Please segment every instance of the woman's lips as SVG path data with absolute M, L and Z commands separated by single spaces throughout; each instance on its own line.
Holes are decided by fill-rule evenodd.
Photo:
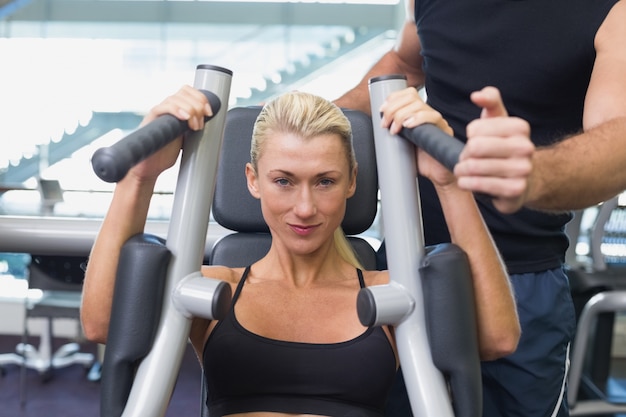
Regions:
M 317 225 L 304 226 L 302 225 L 293 225 L 293 223 L 290 227 L 295 233 L 301 236 L 306 236 L 311 234 L 316 229 Z

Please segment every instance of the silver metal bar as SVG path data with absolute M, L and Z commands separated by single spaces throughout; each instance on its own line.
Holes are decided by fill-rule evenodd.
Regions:
M 101 219 L 20 216 L 12 216 L 2 215 L 0 219 L 0 252 L 26 253 L 44 255 L 77 256 L 88 256 L 94 241 L 102 223 Z M 213 244 L 224 235 L 232 232 L 216 223 L 212 223 L 205 237 L 205 256 L 208 257 Z M 169 225 L 168 221 L 147 221 L 145 232 L 161 237 L 166 238 Z
M 595 408 L 596 413 L 590 413 L 589 404 L 599 405 L 584 400 L 578 401 L 578 393 L 582 378 L 586 355 L 588 354 L 587 347 L 590 342 L 590 337 L 594 331 L 595 327 L 595 323 L 599 314 L 607 312 L 617 313 L 616 312 L 626 311 L 626 291 L 605 291 L 597 294 L 590 298 L 583 309 L 580 316 L 571 355 L 571 364 L 568 377 L 568 402 L 571 409 L 572 415 L 596 414 L 602 411 L 608 411 L 612 407 L 609 401 L 603 401 L 603 407 Z M 619 410 L 613 407 L 614 412 L 622 413 L 626 411 L 626 407 L 622 406 Z
M 445 417 L 454 415 L 444 379 L 433 363 L 428 339 L 419 268 L 425 252 L 414 145 L 404 139 L 390 134 L 388 130 L 381 127 L 380 107 L 390 93 L 407 87 L 406 78 L 390 76 L 371 80 L 369 85 L 376 154 L 381 195 L 382 216 L 385 233 L 386 251 L 390 277 L 390 286 L 394 292 L 404 291 L 406 295 L 405 313 L 399 322 L 375 324 L 394 324 L 398 352 L 413 414 L 417 417 Z M 384 287 L 368 287 L 375 297 L 377 317 L 397 316 L 399 297 L 376 296 L 388 292 Z

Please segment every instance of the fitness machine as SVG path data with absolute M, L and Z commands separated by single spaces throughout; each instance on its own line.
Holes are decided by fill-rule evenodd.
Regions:
M 166 412 L 187 340 L 192 316 L 218 320 L 225 314 L 231 299 L 230 286 L 214 279 L 202 277 L 200 273 L 224 127 L 227 103 L 232 73 L 224 68 L 202 65 L 197 67 L 194 86 L 206 94 L 215 113 L 202 132 L 188 133 L 184 146 L 167 241 L 147 234 L 134 235 L 123 247 L 117 272 L 129 277 L 116 280 L 110 327 L 102 373 L 101 417 L 162 417 Z M 481 413 L 480 375 L 470 274 L 464 253 L 451 244 L 424 249 L 413 144 L 380 128 L 379 106 L 389 93 L 406 86 L 406 79 L 399 76 L 373 78 L 370 83 L 375 144 L 391 281 L 389 285 L 365 288 L 358 294 L 357 307 L 360 321 L 367 326 L 387 324 L 395 325 L 398 349 L 413 411 L 416 417 L 437 416 L 478 417 Z M 104 181 L 115 182 L 122 178 L 132 166 L 187 130 L 186 124 L 173 117 L 161 117 L 112 146 L 95 152 L 92 161 L 95 171 Z M 462 144 L 431 125 L 401 132 L 405 138 L 414 141 L 450 168 L 456 163 Z M 438 349 L 429 348 L 434 342 Z
M 414 416 L 438 416 L 477 417 L 482 415 L 482 391 L 473 290 L 469 265 L 464 252 L 452 243 L 425 248 L 414 146 L 419 146 L 452 171 L 457 162 L 464 144 L 429 123 L 412 129 L 402 129 L 399 136 L 391 135 L 387 129 L 381 128 L 381 116 L 378 110 L 389 94 L 407 87 L 406 78 L 400 74 L 369 79 L 369 86 L 371 107 L 388 266 L 391 281 L 388 285 L 363 288 L 359 294 L 357 304 L 359 317 L 363 325 L 394 325 L 401 366 Z
M 166 241 L 144 233 L 133 237 L 123 246 L 117 273 L 123 272 L 127 279 L 116 280 L 110 327 L 102 370 L 101 391 L 101 416 L 106 417 L 120 416 L 135 417 L 163 416 L 166 411 L 187 342 L 192 316 L 218 320 L 226 311 L 231 299 L 230 287 L 221 281 L 201 276 L 200 270 L 204 257 L 204 249 L 215 183 L 216 170 L 221 147 L 232 74 L 231 70 L 209 65 L 199 65 L 196 70 L 194 87 L 206 93 L 214 113 L 202 131 L 188 133 L 184 143 L 170 222 Z M 122 178 L 131 167 L 177 137 L 188 129 L 186 123 L 165 115 L 139 129 L 112 146 L 96 151 L 91 161 L 97 175 L 105 181 L 114 182 Z

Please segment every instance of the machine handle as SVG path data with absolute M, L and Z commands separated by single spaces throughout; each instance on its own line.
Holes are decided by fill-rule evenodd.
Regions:
M 189 129 L 187 121 L 181 120 L 170 114 L 165 114 L 133 132 L 110 147 L 104 147 L 97 150 L 92 157 L 92 166 L 97 176 L 104 181 L 112 183 L 120 181 L 134 165 L 145 159 L 184 133 Z M 200 90 L 207 98 L 213 112 L 213 116 L 205 117 L 205 123 L 218 113 L 221 106 L 221 101 L 214 93 L 204 90 Z
M 424 124 L 413 128 L 404 128 L 399 132 L 399 136 L 408 140 L 418 147 L 424 150 L 451 171 L 454 171 L 454 166 L 458 163 L 460 154 L 464 147 L 464 143 L 455 137 L 451 136 L 432 124 Z

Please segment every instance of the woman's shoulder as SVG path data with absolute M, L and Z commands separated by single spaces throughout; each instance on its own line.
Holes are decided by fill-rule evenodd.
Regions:
M 378 285 L 389 284 L 389 276 L 388 271 L 364 270 L 363 274 L 366 286 Z
M 237 284 L 240 280 L 246 268 L 232 268 L 224 266 L 210 265 L 203 265 L 201 269 L 202 275 L 209 278 L 214 278 L 219 280 L 224 281 L 230 284 Z

